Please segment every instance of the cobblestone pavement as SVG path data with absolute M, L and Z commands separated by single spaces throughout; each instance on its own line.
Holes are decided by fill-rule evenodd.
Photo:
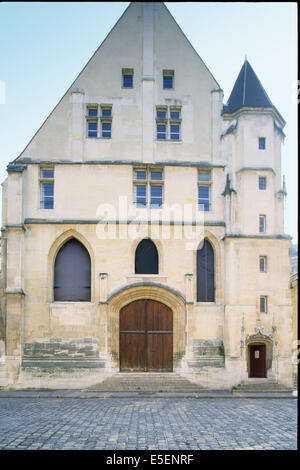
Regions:
M 128 398 L 118 399 L 108 398 L 96 399 L 64 398 L 0 398 L 0 449 L 39 449 L 88 450 L 92 449 L 121 450 L 125 449 L 136 450 L 210 450 L 230 449 L 241 450 L 270 450 L 297 449 L 297 399 L 218 399 L 193 398 L 175 399 Z

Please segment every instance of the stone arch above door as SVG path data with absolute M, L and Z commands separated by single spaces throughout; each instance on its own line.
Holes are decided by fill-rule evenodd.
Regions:
M 118 364 L 119 356 L 119 313 L 122 307 L 136 300 L 144 299 L 155 300 L 164 304 L 173 311 L 173 361 L 174 367 L 179 366 L 179 362 L 185 353 L 186 319 L 185 299 L 179 292 L 174 290 L 167 286 L 159 285 L 150 282 L 148 283 L 143 282 L 129 285 L 120 289 L 111 295 L 108 300 L 108 333 L 107 337 L 108 341 L 108 351 L 111 355 L 112 359 Z

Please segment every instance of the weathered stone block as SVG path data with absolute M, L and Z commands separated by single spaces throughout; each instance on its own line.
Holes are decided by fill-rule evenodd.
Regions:
M 99 357 L 99 340 L 91 338 L 73 339 L 62 339 L 51 338 L 45 339 L 33 340 L 24 344 L 23 358 L 41 358 L 62 357 L 71 359 L 75 357 L 84 357 L 95 358 Z

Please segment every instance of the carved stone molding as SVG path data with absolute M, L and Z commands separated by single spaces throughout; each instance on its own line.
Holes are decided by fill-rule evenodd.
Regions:
M 272 333 L 268 334 L 266 334 L 262 331 L 264 331 L 264 327 L 262 326 L 256 326 L 254 329 L 254 333 L 252 334 L 247 333 L 245 340 L 246 342 L 256 340 L 266 340 L 271 341 L 273 340 L 273 336 Z

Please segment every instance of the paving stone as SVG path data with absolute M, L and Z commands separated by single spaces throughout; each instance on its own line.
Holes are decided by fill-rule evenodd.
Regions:
M 53 398 L 0 398 L 0 424 L 1 432 L 0 449 L 67 449 L 132 450 L 137 449 L 160 450 L 203 450 L 208 449 L 219 450 L 223 449 L 260 450 L 272 449 L 283 450 L 297 450 L 297 401 L 293 399 L 249 398 L 245 399 L 203 398 L 199 400 L 188 398 L 125 398 L 121 400 L 112 398 L 103 399 L 55 398 L 55 394 Z

